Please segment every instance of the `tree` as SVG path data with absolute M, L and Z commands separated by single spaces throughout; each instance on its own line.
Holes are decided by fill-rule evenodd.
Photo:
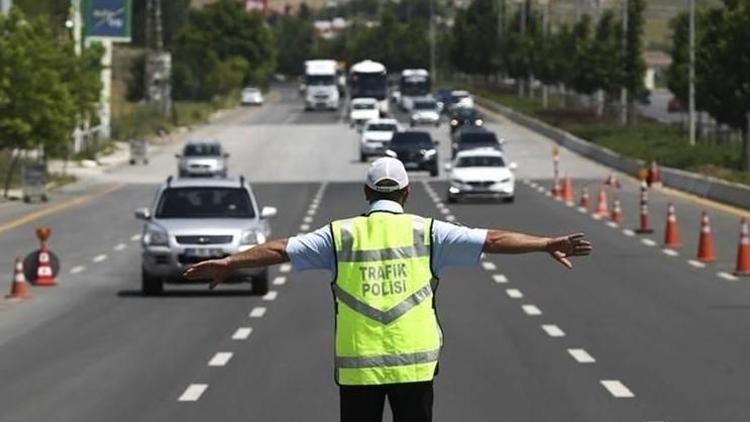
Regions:
M 304 60 L 309 59 L 313 54 L 314 44 L 316 35 L 311 20 L 303 18 L 302 16 L 284 16 L 279 18 L 274 29 L 278 52 L 277 67 L 278 71 L 285 74 L 296 75 L 302 73 L 302 64 Z
M 634 99 L 643 95 L 645 88 L 643 83 L 646 69 L 646 65 L 643 56 L 643 39 L 644 20 L 645 0 L 628 0 L 628 11 L 627 30 L 625 35 L 626 41 L 626 46 L 623 58 L 623 77 L 620 85 L 629 91 L 628 104 L 628 109 L 632 110 Z M 627 113 L 632 116 L 632 111 Z
M 670 22 L 673 43 L 670 52 L 672 59 L 672 63 L 667 71 L 667 86 L 672 93 L 679 99 L 682 104 L 687 104 L 688 100 L 689 80 L 688 82 L 689 62 L 689 15 L 685 12 L 674 17 Z
M 454 41 L 451 47 L 451 56 L 453 64 L 457 69 L 469 74 L 491 75 L 499 69 L 492 53 L 498 48 L 497 27 L 497 2 L 493 0 L 472 0 L 466 10 L 457 12 L 454 27 Z

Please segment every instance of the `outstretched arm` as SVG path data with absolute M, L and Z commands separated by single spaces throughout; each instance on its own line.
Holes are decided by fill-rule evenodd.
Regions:
M 220 259 L 203 261 L 187 268 L 183 275 L 191 280 L 202 279 L 210 279 L 212 280 L 209 286 L 212 290 L 216 285 L 224 281 L 229 272 L 236 269 L 262 267 L 274 265 L 290 261 L 286 251 L 287 239 L 278 239 L 254 247 L 246 251 Z
M 583 232 L 555 238 L 537 236 L 503 230 L 495 229 L 488 232 L 483 249 L 484 253 L 499 254 L 516 254 L 534 252 L 547 252 L 557 261 L 568 268 L 572 268 L 572 264 L 568 258 L 575 256 L 585 256 L 591 253 L 592 247 L 589 241 L 585 240 Z

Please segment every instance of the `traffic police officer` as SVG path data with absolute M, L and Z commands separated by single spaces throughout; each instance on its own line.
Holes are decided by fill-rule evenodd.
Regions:
M 435 311 L 434 295 L 439 274 L 444 267 L 476 264 L 481 253 L 507 253 L 546 252 L 566 267 L 573 268 L 568 257 L 588 255 L 592 246 L 579 234 L 554 238 L 533 236 L 504 230 L 473 229 L 405 213 L 403 209 L 410 192 L 408 176 L 401 161 L 388 157 L 375 160 L 369 168 L 364 191 L 370 206 L 368 212 L 361 216 L 336 221 L 314 232 L 285 239 L 274 240 L 233 256 L 218 260 L 204 261 L 189 268 L 185 275 L 191 279 L 212 278 L 212 289 L 232 270 L 241 267 L 262 267 L 290 261 L 295 270 L 328 269 L 334 278 L 333 289 L 336 303 L 335 378 L 340 390 L 341 422 L 381 422 L 386 396 L 393 412 L 394 422 L 426 422 L 432 420 L 433 389 L 432 381 L 436 373 L 442 338 Z

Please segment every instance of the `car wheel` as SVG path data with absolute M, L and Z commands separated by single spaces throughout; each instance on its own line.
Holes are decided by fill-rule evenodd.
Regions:
M 143 268 L 141 281 L 142 293 L 145 295 L 159 295 L 163 293 L 163 282 L 160 278 L 154 277 L 149 276 Z
M 265 295 L 269 290 L 268 273 L 268 269 L 264 269 L 262 273 L 254 278 L 251 282 L 253 294 L 261 295 Z
M 516 197 L 513 196 L 509 197 L 503 198 L 503 202 L 508 203 L 513 203 L 515 202 L 515 198 Z
M 365 163 L 367 160 L 367 155 L 364 155 L 366 154 L 360 152 L 360 162 Z
M 447 202 L 453 204 L 457 202 L 457 198 L 454 196 L 449 194 L 447 197 Z
M 432 167 L 429 172 L 430 176 L 434 177 L 438 176 L 439 172 L 439 170 L 436 165 L 435 167 Z
M 136 160 L 134 159 L 130 159 L 129 162 L 130 165 L 134 165 L 136 164 Z

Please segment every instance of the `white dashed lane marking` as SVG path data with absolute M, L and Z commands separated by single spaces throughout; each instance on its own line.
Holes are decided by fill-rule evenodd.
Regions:
M 656 242 L 654 240 L 646 238 L 642 239 L 641 238 L 641 243 L 642 243 L 647 246 L 654 247 L 652 246 L 656 246 Z
M 286 277 L 280 276 L 275 278 L 274 279 L 272 283 L 274 284 L 272 285 L 278 285 L 276 286 L 283 285 L 286 283 Z
M 266 312 L 266 308 L 264 307 L 256 307 L 251 310 L 249 317 L 254 318 L 260 318 L 264 316 Z
M 81 272 L 85 271 L 86 267 L 84 266 L 76 266 L 72 268 L 71 267 L 70 273 L 73 274 L 81 273 Z
M 279 267 L 279 271 L 283 273 L 285 273 L 290 272 L 291 268 L 291 264 L 285 263 L 287 264 L 283 264 Z
M 208 386 L 207 384 L 190 384 L 187 388 L 183 393 L 178 399 L 178 401 L 183 402 L 193 402 L 199 400 L 203 393 L 204 393 Z
M 680 254 L 676 250 L 668 248 L 665 248 L 661 250 L 665 255 L 672 256 L 677 256 Z
M 303 221 L 305 222 L 303 223 L 311 223 L 313 220 L 313 218 L 309 216 L 305 216 L 307 217 L 304 217 Z
M 516 289 L 506 289 L 506 294 L 511 298 L 516 299 L 523 298 L 523 294 L 520 290 Z
M 268 292 L 262 297 L 262 300 L 267 301 L 274 301 L 277 297 L 278 296 L 278 292 L 273 290 Z
M 134 242 L 137 241 L 139 241 L 141 238 L 141 234 L 139 233 L 132 236 L 131 236 L 130 240 Z
M 440 209 L 440 211 L 442 214 L 449 214 L 450 212 L 451 211 L 447 208 L 444 208 Z
M 546 325 L 541 326 L 544 331 L 551 337 L 564 337 L 565 333 L 556 325 L 550 324 Z
M 126 249 L 127 245 L 124 243 L 118 243 L 113 249 L 116 251 L 121 251 L 125 249 Z
M 316 207 L 311 206 L 309 210 L 307 211 L 307 215 L 309 216 L 313 216 L 316 212 Z
M 633 230 L 629 229 L 624 229 L 623 232 L 624 235 L 627 236 L 631 237 L 635 236 L 635 232 Z
M 522 305 L 522 308 L 524 312 L 528 315 L 533 316 L 541 315 L 543 313 L 542 312 L 537 306 L 529 304 L 525 304 L 527 305 Z
M 687 261 L 689 265 L 690 265 L 696 268 L 705 268 L 706 264 L 702 262 L 696 260 L 692 260 L 692 259 Z
M 250 327 L 241 327 L 236 330 L 232 336 L 233 341 L 234 340 L 246 340 L 250 336 L 252 332 L 252 328 Z
M 445 217 L 448 222 L 452 222 L 456 221 L 456 218 L 452 215 L 448 215 Z
M 310 225 L 308 224 L 303 224 L 300 226 L 300 230 L 303 231 L 308 231 L 310 229 Z
M 613 397 L 618 398 L 631 398 L 635 396 L 630 389 L 627 388 L 623 383 L 618 380 L 600 380 L 601 384 L 606 388 Z
M 494 275 L 493 276 L 493 280 L 497 283 L 507 283 L 508 281 L 507 277 L 505 275 L 501 274 L 496 274 Z
M 594 363 L 595 359 L 584 349 L 568 349 L 568 353 L 579 363 Z
M 729 281 L 734 281 L 738 280 L 738 277 L 732 274 L 725 272 L 718 272 L 717 275 L 719 277 Z
M 613 221 L 610 221 L 605 224 L 609 227 L 614 228 L 620 227 L 619 226 L 619 224 Z
M 483 262 L 482 263 L 483 270 L 484 269 L 488 271 L 493 271 L 497 269 L 495 263 L 487 261 Z
M 102 262 L 108 258 L 109 257 L 105 254 L 101 254 L 96 256 L 91 260 L 95 263 L 99 263 Z
M 213 367 L 218 367 L 225 366 L 233 356 L 233 353 L 229 352 L 217 352 L 211 359 L 207 365 Z

